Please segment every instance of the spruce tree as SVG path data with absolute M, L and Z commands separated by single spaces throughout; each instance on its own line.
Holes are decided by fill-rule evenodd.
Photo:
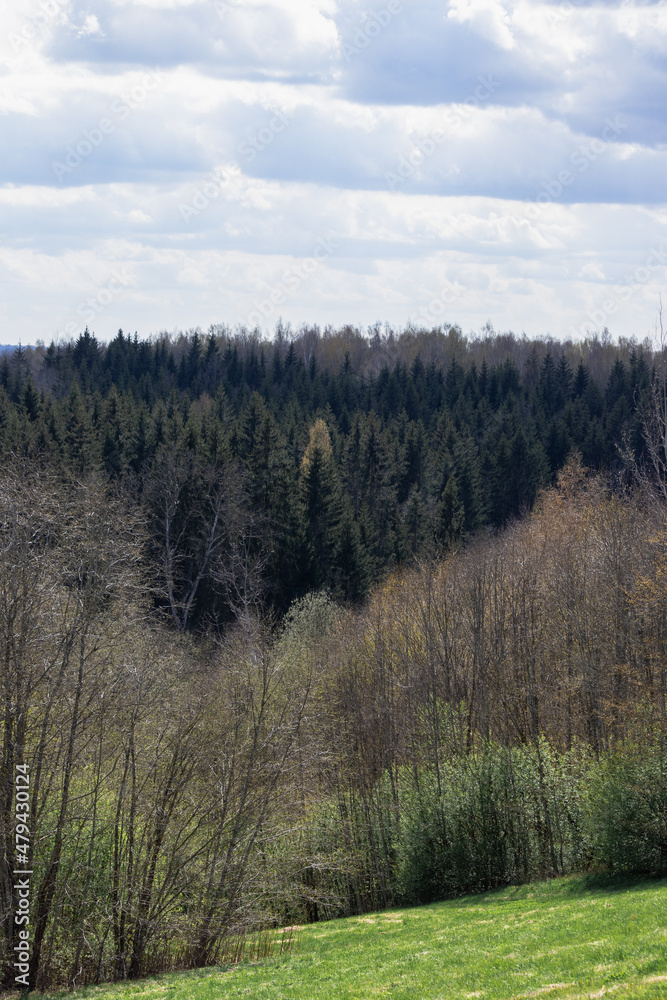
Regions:
M 436 510 L 435 531 L 436 542 L 447 549 L 460 540 L 463 534 L 465 514 L 464 508 L 460 498 L 456 474 L 453 473 L 448 479 L 440 497 Z
M 301 463 L 300 492 L 304 510 L 306 526 L 306 543 L 310 586 L 315 590 L 333 582 L 336 553 L 340 543 L 340 536 L 344 510 L 343 498 L 337 471 L 334 464 L 329 432 L 325 422 L 320 419 L 310 428 L 310 439 Z

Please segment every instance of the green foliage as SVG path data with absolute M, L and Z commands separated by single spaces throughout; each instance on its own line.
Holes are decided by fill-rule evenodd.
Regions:
M 657 736 L 638 743 L 627 743 L 620 746 L 602 760 L 595 774 L 590 793 L 590 824 L 599 861 L 620 872 L 660 874 L 667 872 L 667 747 L 664 739 Z
M 459 496 L 459 492 L 456 475 L 451 474 L 443 491 L 437 508 L 436 537 L 443 545 L 450 546 L 456 543 L 462 536 L 464 517 L 464 508 Z
M 584 753 L 555 754 L 543 740 L 538 747 L 506 748 L 489 744 L 476 753 L 441 763 L 437 773 L 432 770 L 421 774 L 418 784 L 413 784 L 410 774 L 404 775 L 403 811 L 398 878 L 401 896 L 408 902 L 428 902 L 449 896 L 576 870 L 585 855 L 586 846 L 581 827 L 583 782 L 589 768 Z
M 277 645 L 278 655 L 283 657 L 291 650 L 303 654 L 312 651 L 314 643 L 324 642 L 331 631 L 336 621 L 338 609 L 328 595 L 321 593 L 311 593 L 293 603 L 283 619 L 283 629 Z

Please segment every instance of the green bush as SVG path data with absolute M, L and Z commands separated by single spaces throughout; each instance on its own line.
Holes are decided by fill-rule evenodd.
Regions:
M 590 768 L 585 753 L 579 751 L 558 755 L 543 741 L 539 746 L 510 749 L 492 745 L 440 767 L 440 788 L 434 772 L 422 773 L 418 787 L 407 776 L 403 794 L 403 812 L 398 879 L 401 897 L 407 902 L 428 902 L 461 893 L 481 891 L 500 885 L 564 874 L 579 867 L 589 851 L 583 816 L 583 778 Z
M 624 744 L 600 762 L 591 784 L 588 821 L 595 846 L 596 857 L 599 862 L 611 865 L 614 870 L 640 874 L 667 874 L 667 749 L 664 739 L 657 739 L 643 744 Z

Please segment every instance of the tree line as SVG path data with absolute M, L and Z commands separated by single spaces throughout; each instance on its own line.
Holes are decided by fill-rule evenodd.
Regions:
M 639 462 L 644 459 L 645 445 L 638 409 L 651 394 L 657 357 L 645 346 L 594 339 L 581 345 L 560 345 L 491 334 L 469 341 L 457 329 L 362 335 L 357 331 L 305 331 L 289 338 L 280 327 L 273 342 L 213 327 L 211 331 L 144 341 L 121 333 L 105 346 L 86 330 L 74 343 L 18 350 L 0 360 L 0 453 L 20 455 L 81 476 L 94 470 L 138 499 L 150 524 L 148 556 L 175 623 L 181 630 L 223 626 L 233 619 L 239 573 L 244 577 L 245 601 L 261 599 L 283 615 L 293 600 L 323 586 L 341 600 L 360 600 L 389 569 L 446 548 L 484 529 L 497 530 L 532 508 L 539 489 L 553 482 L 571 450 L 578 450 L 588 468 L 621 473 L 620 446 L 629 446 Z M 234 580 L 220 565 L 236 564 Z

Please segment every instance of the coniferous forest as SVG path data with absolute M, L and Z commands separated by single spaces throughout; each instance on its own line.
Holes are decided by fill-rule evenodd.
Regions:
M 95 474 L 139 503 L 150 538 L 150 566 L 179 631 L 222 626 L 234 617 L 228 582 L 216 578 L 221 551 L 241 544 L 255 568 L 253 580 L 265 603 L 282 615 L 296 597 L 324 588 L 343 601 L 360 599 L 389 570 L 486 529 L 499 529 L 530 510 L 540 489 L 551 484 L 574 449 L 587 468 L 616 476 L 622 467 L 619 448 L 628 442 L 639 458 L 643 457 L 637 406 L 650 390 L 654 367 L 650 351 L 628 344 L 617 347 L 594 340 L 580 348 L 490 335 L 470 343 L 457 331 L 362 337 L 354 329 L 322 335 L 310 329 L 288 339 L 280 329 L 273 343 L 217 331 L 144 341 L 121 333 L 105 348 L 86 330 L 74 344 L 16 351 L 0 360 L 0 440 L 2 449 L 76 476 Z
M 574 345 L 484 332 L 468 339 L 457 329 L 285 330 L 279 325 L 272 341 L 222 328 L 143 340 L 121 333 L 105 346 L 86 330 L 72 343 L 16 349 L 0 358 L 0 606 L 3 724 L 0 776 L 0 909 L 6 988 L 14 983 L 17 822 L 30 833 L 23 862 L 31 870 L 30 983 L 76 985 L 222 961 L 230 938 L 253 928 L 306 922 L 587 869 L 656 874 L 667 871 L 667 590 L 665 356 L 650 345 L 594 336 Z M 30 777 L 26 807 L 16 797 L 16 767 Z

